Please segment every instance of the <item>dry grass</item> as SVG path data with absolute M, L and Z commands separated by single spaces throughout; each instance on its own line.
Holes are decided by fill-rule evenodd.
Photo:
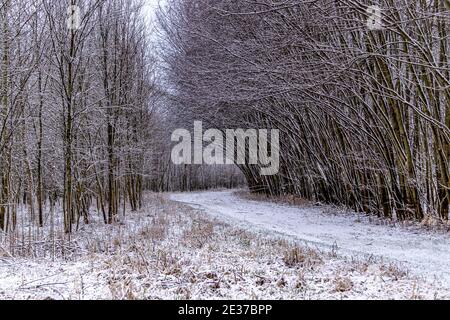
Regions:
M 353 289 L 354 285 L 352 281 L 352 280 L 347 277 L 339 277 L 334 280 L 334 288 L 335 292 L 341 292 L 341 293 L 350 291 Z
M 214 234 L 214 226 L 212 222 L 208 220 L 200 218 L 198 218 L 194 220 L 193 219 L 192 224 L 190 229 L 184 231 L 183 236 L 184 243 L 193 248 L 199 249 L 203 248 L 206 244 L 210 242 Z
M 403 269 L 400 267 L 396 265 L 391 263 L 392 264 L 386 264 L 388 265 L 382 264 L 380 267 L 380 271 L 382 272 L 382 276 L 388 277 L 397 281 L 401 279 L 403 279 L 407 277 L 407 272 Z
M 128 216 L 122 224 L 105 226 L 100 222 L 92 224 L 73 236 L 78 248 L 73 262 L 63 259 L 54 264 L 35 264 L 32 270 L 37 274 L 25 282 L 36 281 L 36 277 L 42 278 L 40 288 L 32 290 L 14 287 L 2 289 L 0 280 L 0 299 L 8 297 L 13 292 L 15 298 L 28 298 L 81 299 L 85 298 L 120 299 L 297 299 L 340 299 L 344 297 L 388 298 L 393 297 L 408 299 L 419 296 L 419 284 L 394 266 L 383 266 L 371 261 L 348 261 L 339 257 L 336 253 L 321 252 L 289 241 L 247 231 L 216 220 L 186 206 L 168 201 L 164 196 L 152 194 L 147 201 L 150 205 L 141 211 Z M 0 273 L 11 277 L 18 276 L 16 282 L 23 282 L 20 277 L 29 277 L 28 270 L 0 269 Z M 430 286 L 421 283 L 420 297 L 432 297 Z M 46 286 L 53 288 L 51 282 L 68 283 L 55 287 L 53 291 L 45 290 Z M 54 273 L 60 274 L 60 280 L 54 278 L 46 279 Z M 362 284 L 356 280 L 362 278 L 366 281 Z
M 272 196 L 264 194 L 258 193 L 254 193 L 247 191 L 240 191 L 236 193 L 241 198 L 253 201 L 266 201 L 275 203 L 279 204 L 283 204 L 295 206 L 310 206 L 314 204 L 312 202 L 303 198 L 293 195 Z
M 140 233 L 140 236 L 154 241 L 163 241 L 166 237 L 167 226 L 163 225 L 151 225 L 143 228 Z
M 420 226 L 425 228 L 429 230 L 439 230 L 447 232 L 450 232 L 450 220 L 445 220 L 434 216 L 428 215 L 426 215 L 422 221 L 421 220 Z
M 317 251 L 297 246 L 293 246 L 284 251 L 283 261 L 287 267 L 291 267 L 312 268 L 316 266 L 322 262 L 322 260 Z

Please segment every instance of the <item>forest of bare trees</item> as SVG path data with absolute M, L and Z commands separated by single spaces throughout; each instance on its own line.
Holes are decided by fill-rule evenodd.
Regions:
M 450 191 L 450 75 L 449 63 L 450 7 L 448 0 L 382 0 L 378 1 L 328 0 L 308 1 L 168 0 L 160 11 L 164 73 L 172 99 L 171 106 L 178 122 L 184 124 L 200 119 L 211 128 L 276 128 L 280 130 L 281 146 L 281 172 L 274 176 L 260 176 L 257 166 L 241 167 L 252 190 L 274 195 L 292 194 L 316 201 L 345 205 L 356 210 L 388 218 L 419 220 L 427 216 L 448 220 Z
M 250 299 L 249 308 L 269 299 L 450 299 L 450 0 L 0 0 L 0 299 L 143 299 L 147 300 Z M 185 317 L 220 316 L 218 308 L 192 307 L 183 302 L 181 309 L 163 311 Z M 222 316 L 259 315 L 240 312 L 239 305 L 231 304 Z
M 381 11 L 374 14 L 372 1 L 332 0 L 311 1 L 169 0 L 160 3 L 156 28 L 148 20 L 145 0 L 22 0 L 0 0 L 0 228 L 5 234 L 16 229 L 19 218 L 38 228 L 50 223 L 59 215 L 65 233 L 71 233 L 81 222 L 89 223 L 94 208 L 105 224 L 116 222 L 121 214 L 141 208 L 144 190 L 171 191 L 243 186 L 242 172 L 251 190 L 272 195 L 294 195 L 316 201 L 344 205 L 355 210 L 402 220 L 420 220 L 429 215 L 448 221 L 450 190 L 450 137 L 449 2 L 445 0 L 383 0 L 376 2 Z M 260 177 L 258 165 L 222 166 L 175 165 L 170 161 L 171 133 L 178 128 L 190 128 L 195 120 L 202 121 L 207 127 L 220 129 L 255 128 L 280 130 L 280 174 Z
M 89 1 L 67 0 L 0 0 L 0 234 L 13 234 L 15 230 L 24 226 L 35 228 L 52 225 L 60 220 L 65 233 L 69 234 L 82 223 L 89 223 L 94 208 L 106 225 L 115 222 L 129 210 L 135 211 L 142 206 L 144 190 L 187 190 L 211 187 L 237 187 L 243 180 L 236 169 L 225 168 L 221 174 L 213 168 L 175 167 L 170 163 L 170 133 L 165 126 L 167 115 L 161 108 L 165 94 L 157 87 L 155 50 L 151 40 L 153 27 L 146 10 L 147 2 L 142 0 L 95 0 Z
M 154 88 L 154 64 L 150 55 L 147 26 L 143 17 L 141 1 L 117 0 L 101 1 L 30 1 L 1 0 L 0 5 L 1 28 L 0 63 L 0 172 L 1 176 L 0 211 L 0 226 L 4 231 L 15 230 L 18 206 L 26 205 L 30 220 L 43 227 L 56 203 L 62 208 L 65 233 L 70 233 L 81 219 L 88 223 L 90 208 L 96 205 L 106 224 L 113 222 L 121 207 L 127 202 L 134 211 L 142 203 L 143 176 L 148 168 L 149 158 L 152 115 L 157 99 L 157 92 Z

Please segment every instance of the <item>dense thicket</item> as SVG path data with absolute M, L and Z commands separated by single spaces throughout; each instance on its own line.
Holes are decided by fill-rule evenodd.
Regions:
M 376 30 L 370 27 L 373 12 L 368 9 L 373 1 L 330 0 L 306 1 L 168 0 L 159 14 L 163 39 L 163 55 L 168 84 L 174 97 L 172 105 L 177 121 L 184 123 L 200 120 L 214 128 L 277 128 L 281 130 L 281 172 L 275 176 L 261 177 L 257 166 L 246 166 L 242 168 L 252 189 L 273 194 L 296 194 L 306 198 L 332 203 L 344 204 L 357 210 L 400 219 L 422 219 L 426 214 L 448 220 L 450 191 L 450 94 L 449 41 L 450 27 L 449 4 L 448 0 L 381 0 L 376 2 L 382 10 L 384 28 Z

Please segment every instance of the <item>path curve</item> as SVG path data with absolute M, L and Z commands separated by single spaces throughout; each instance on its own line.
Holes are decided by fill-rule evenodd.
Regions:
M 388 260 L 402 263 L 414 274 L 424 277 L 429 280 L 437 280 L 445 287 L 450 289 L 450 235 L 408 228 L 382 225 L 377 225 L 358 218 L 357 214 L 324 213 L 324 207 L 297 207 L 244 199 L 238 196 L 234 189 L 225 191 L 214 191 L 170 194 L 170 199 L 202 210 L 206 213 L 222 220 L 233 223 L 245 228 L 250 228 L 261 231 L 273 232 L 279 235 L 284 235 L 313 244 L 325 246 L 337 246 L 340 252 L 373 255 Z

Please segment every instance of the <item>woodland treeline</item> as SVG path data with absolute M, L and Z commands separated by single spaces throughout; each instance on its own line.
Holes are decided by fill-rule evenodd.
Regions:
M 447 220 L 449 215 L 450 179 L 450 77 L 449 62 L 450 8 L 448 0 L 382 0 L 378 1 L 322 0 L 315 1 L 167 0 L 158 14 L 162 33 L 162 55 L 176 123 L 187 124 L 199 119 L 212 128 L 280 128 L 281 172 L 274 176 L 260 176 L 258 166 L 241 166 L 251 190 L 273 195 L 292 194 L 318 201 L 345 205 L 354 209 L 388 218 L 420 220 L 427 215 Z M 369 5 L 378 5 L 382 11 L 382 29 L 368 28 L 373 11 L 368 11 Z
M 374 13 L 367 10 L 372 1 L 330 0 L 305 1 L 167 0 L 160 3 L 157 28 L 150 24 L 146 0 L 0 0 L 0 235 L 9 234 L 24 226 L 38 229 L 60 221 L 62 231 L 69 234 L 82 223 L 89 223 L 95 215 L 108 224 L 118 221 L 129 211 L 139 210 L 145 202 L 144 190 L 164 191 L 188 190 L 242 186 L 242 172 L 251 190 L 272 195 L 294 195 L 317 201 L 344 205 L 357 210 L 389 218 L 419 220 L 427 215 L 448 220 L 450 191 L 450 137 L 449 2 L 445 0 L 381 0 L 376 3 L 382 9 L 383 29 L 373 30 L 367 26 Z M 280 129 L 280 174 L 261 177 L 258 165 L 222 166 L 173 165 L 170 159 L 172 130 L 192 127 L 194 121 L 203 121 L 204 129 Z M 69 6 L 80 7 L 79 28 L 69 28 L 68 20 L 74 12 Z
M 0 55 L 1 59 L 0 96 L 0 227 L 6 231 L 15 229 L 18 204 L 27 204 L 30 219 L 43 227 L 48 207 L 61 202 L 65 231 L 70 232 L 79 219 L 89 222 L 89 210 L 95 201 L 106 223 L 111 223 L 118 214 L 121 200 L 128 201 L 134 210 L 142 204 L 142 175 L 147 165 L 144 160 L 150 133 L 148 123 L 152 121 L 152 100 L 155 96 L 152 80 L 153 64 L 146 48 L 149 44 L 142 14 L 142 3 L 135 1 L 112 0 L 108 1 L 31 1 L 0 0 Z M 79 22 L 75 16 L 73 28 L 68 25 L 70 16 L 69 5 L 79 5 L 80 11 Z
M 167 116 L 159 110 L 164 93 L 156 86 L 154 47 L 150 41 L 152 28 L 145 8 L 146 2 L 139 0 L 97 0 L 87 1 L 65 0 L 0 0 L 0 230 L 7 234 L 17 229 L 19 224 L 37 228 L 62 221 L 64 232 L 71 233 L 81 222 L 89 223 L 94 208 L 105 223 L 113 223 L 128 210 L 137 210 L 143 205 L 143 190 L 189 190 L 215 183 L 219 186 L 229 186 L 229 181 L 213 170 L 202 171 L 197 168 L 174 168 L 166 156 L 170 141 L 170 133 L 166 132 L 164 125 Z

